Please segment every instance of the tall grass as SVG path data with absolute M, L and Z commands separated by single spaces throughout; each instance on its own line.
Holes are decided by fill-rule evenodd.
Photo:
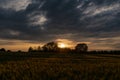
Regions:
M 49 58 L 46 54 L 47 57 L 42 57 L 43 55 L 42 53 L 40 57 L 40 54 L 39 57 L 35 56 L 35 55 L 25 58 L 21 60 L 19 59 L 12 59 L 17 56 L 12 56 L 11 59 L 7 60 L 4 61 L 4 59 L 0 64 L 0 80 L 120 80 L 120 59 L 118 58 L 112 58 L 110 55 L 110 58 L 106 57 L 102 57 L 97 55 L 98 56 L 92 55 L 77 55 L 61 54 L 55 55 L 57 54 L 49 54 Z M 3 58 L 6 56 L 2 56 Z

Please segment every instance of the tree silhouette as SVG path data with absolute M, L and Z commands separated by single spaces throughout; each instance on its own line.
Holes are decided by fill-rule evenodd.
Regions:
M 7 52 L 13 52 L 11 50 L 7 50 Z
M 58 51 L 59 47 L 58 49 L 58 44 L 55 42 L 50 42 L 46 44 L 42 47 L 43 49 L 43 51 L 51 52 L 55 52 Z
M 28 52 L 33 52 L 34 51 L 32 47 L 29 47 Z
M 1 52 L 6 52 L 5 48 L 1 48 L 0 51 Z
M 83 43 L 79 44 L 77 44 L 75 48 L 75 51 L 78 52 L 87 52 L 88 48 L 87 44 Z
M 39 46 L 38 45 L 37 51 L 41 51 L 41 47 Z

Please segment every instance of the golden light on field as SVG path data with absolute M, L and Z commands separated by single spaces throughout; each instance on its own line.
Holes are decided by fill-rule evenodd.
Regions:
M 58 46 L 59 48 L 63 48 L 67 47 L 66 44 L 62 43 L 59 43 Z

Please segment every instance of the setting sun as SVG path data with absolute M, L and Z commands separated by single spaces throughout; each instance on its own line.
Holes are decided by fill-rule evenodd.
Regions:
M 63 48 L 67 47 L 66 46 L 64 43 L 59 43 L 58 47 Z

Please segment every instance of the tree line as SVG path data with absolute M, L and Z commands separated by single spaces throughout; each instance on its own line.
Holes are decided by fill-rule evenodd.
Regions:
M 75 49 L 65 48 L 60 48 L 58 47 L 58 43 L 56 42 L 49 42 L 47 43 L 41 47 L 39 45 L 37 49 L 35 49 L 31 47 L 29 47 L 28 52 L 41 52 L 39 51 L 46 52 L 73 52 L 71 51 L 80 52 L 87 52 L 88 51 L 88 47 L 87 44 L 83 43 L 77 44 L 75 47 Z
M 65 48 L 59 48 L 57 43 L 55 42 L 49 42 L 47 43 L 41 47 L 39 45 L 37 49 L 35 49 L 31 47 L 29 47 L 28 52 L 57 52 L 70 53 L 81 53 L 79 54 L 83 53 L 94 54 L 120 54 L 120 50 L 111 50 L 107 51 L 105 50 L 97 51 L 93 50 L 95 51 L 88 51 L 88 45 L 84 43 L 79 43 L 73 48 L 75 49 Z
M 69 47 L 63 48 L 58 47 L 58 43 L 56 42 L 49 42 L 47 43 L 41 47 L 39 45 L 37 48 L 29 47 L 27 52 L 29 53 L 30 52 L 53 52 L 51 53 L 55 52 L 59 53 L 57 52 L 64 53 L 82 53 L 95 54 L 120 54 L 120 50 L 115 50 L 107 51 L 103 50 L 99 51 L 88 51 L 88 45 L 84 43 L 80 43 L 75 46 L 74 49 L 68 48 Z M 1 52 L 13 52 L 10 50 L 6 50 L 5 48 L 1 48 L 0 51 Z M 17 52 L 24 52 L 22 50 L 18 50 Z

